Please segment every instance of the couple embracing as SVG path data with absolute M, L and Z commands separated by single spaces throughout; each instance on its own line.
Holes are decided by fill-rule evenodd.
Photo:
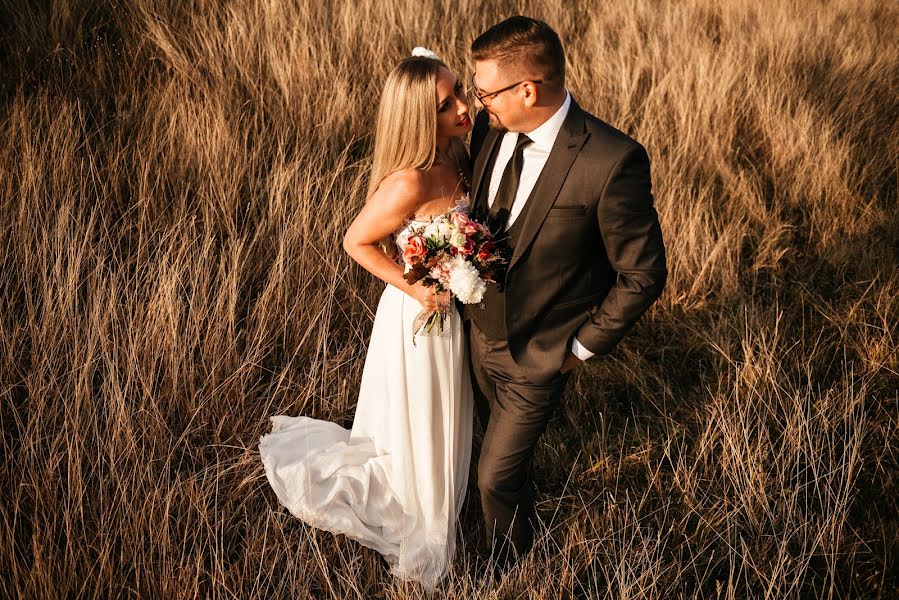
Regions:
M 608 353 L 661 294 L 667 275 L 665 251 L 651 189 L 649 158 L 641 144 L 580 108 L 566 88 L 564 51 L 558 35 L 543 22 L 518 15 L 493 26 L 472 42 L 471 55 L 475 67 L 470 89 L 481 108 L 473 124 L 465 87 L 433 52 L 418 49 L 396 66 L 385 82 L 378 114 L 371 180 L 367 200 L 346 233 L 343 245 L 351 257 L 386 284 L 376 311 L 352 428 L 304 416 L 272 415 L 272 432 L 261 437 L 259 447 L 267 477 L 280 502 L 309 525 L 347 536 L 383 554 L 394 575 L 433 590 L 450 567 L 455 549 L 457 521 L 468 483 L 473 421 L 476 413 L 484 432 L 477 468 L 477 484 L 490 551 L 500 565 L 522 558 L 532 546 L 536 520 L 530 474 L 534 448 L 561 399 L 572 369 L 590 357 Z M 511 250 L 502 278 L 488 285 L 480 303 L 464 304 L 422 282 L 408 284 L 401 259 L 412 231 L 447 218 L 448 210 L 461 211 L 505 240 Z M 446 330 L 440 335 L 413 337 L 413 324 L 422 309 L 446 313 Z M 470 154 L 461 140 L 471 132 Z

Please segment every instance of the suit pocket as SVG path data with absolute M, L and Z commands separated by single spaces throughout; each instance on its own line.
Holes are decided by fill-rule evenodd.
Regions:
M 557 303 L 552 306 L 551 310 L 564 309 L 573 307 L 582 308 L 587 308 L 598 302 L 603 297 L 603 293 L 594 293 L 589 295 L 565 301 L 566 302 Z
M 553 205 L 547 213 L 547 218 L 583 218 L 587 215 L 586 205 Z

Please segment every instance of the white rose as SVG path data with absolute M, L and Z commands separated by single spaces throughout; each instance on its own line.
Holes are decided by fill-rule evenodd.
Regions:
M 424 234 L 427 237 L 433 237 L 439 241 L 448 241 L 452 234 L 452 231 L 446 223 L 442 221 L 433 221 L 425 227 Z
M 467 240 L 467 236 L 460 232 L 456 232 L 451 235 L 449 241 L 450 244 L 458 249 L 461 249 L 465 248 Z

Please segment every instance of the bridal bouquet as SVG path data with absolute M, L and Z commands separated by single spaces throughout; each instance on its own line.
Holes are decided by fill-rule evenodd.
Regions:
M 478 303 L 482 300 L 488 282 L 495 283 L 498 270 L 508 263 L 508 246 L 494 241 L 488 227 L 470 218 L 466 213 L 451 209 L 445 213 L 434 218 L 429 224 L 411 228 L 402 256 L 405 265 L 404 278 L 410 285 L 420 281 L 426 286 L 435 286 L 438 293 L 448 290 L 464 304 Z M 417 316 L 413 324 L 413 344 L 415 334 L 438 335 L 444 331 L 448 310 L 428 311 L 423 309 Z

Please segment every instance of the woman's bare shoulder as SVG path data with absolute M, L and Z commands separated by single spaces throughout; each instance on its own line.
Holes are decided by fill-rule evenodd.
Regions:
M 406 213 L 412 213 L 426 199 L 428 186 L 427 175 L 417 168 L 406 168 L 388 174 L 381 182 L 369 201 L 379 204 L 386 209 L 399 210 Z
M 410 167 L 387 174 L 379 185 L 379 189 L 386 189 L 392 192 L 419 192 L 424 191 L 427 185 L 427 174 L 419 168 Z

